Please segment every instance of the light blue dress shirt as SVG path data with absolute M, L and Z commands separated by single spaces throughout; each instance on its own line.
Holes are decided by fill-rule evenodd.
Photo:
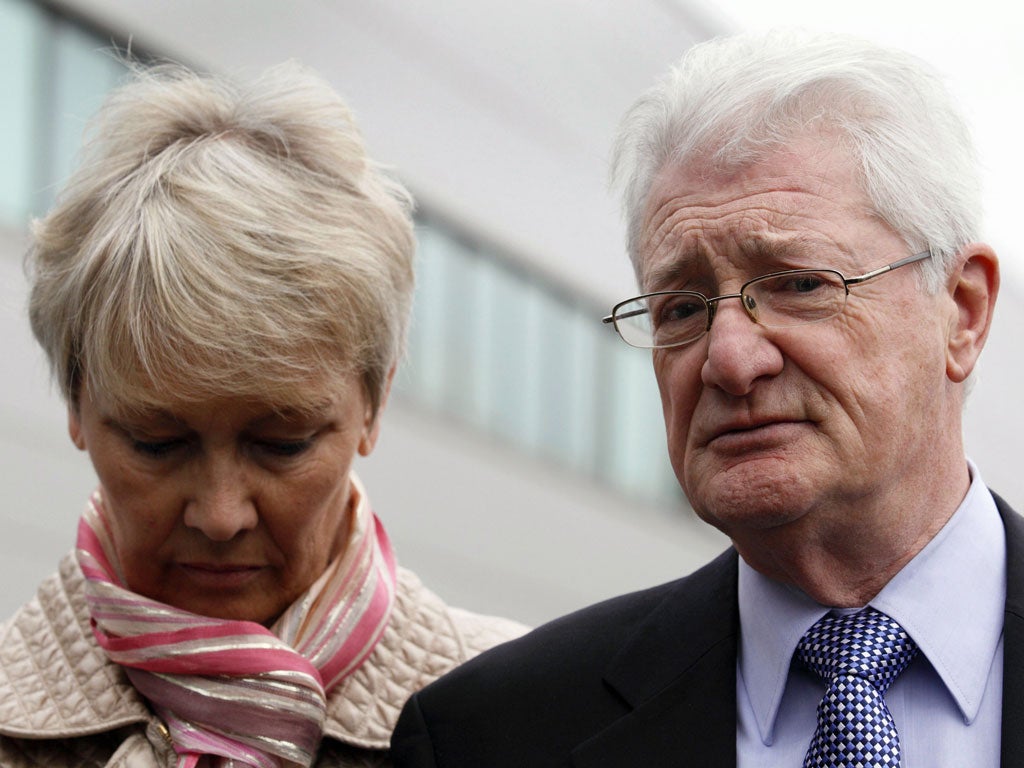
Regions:
M 903 768 L 995 768 L 999 765 L 1003 658 L 1002 634 L 1006 587 L 1005 534 L 995 503 L 972 463 L 972 483 L 960 507 L 933 540 L 885 586 L 869 604 L 898 621 L 920 647 L 920 654 L 884 695 L 900 736 L 903 749 Z M 828 610 L 799 590 L 768 579 L 739 560 L 740 647 L 737 674 L 737 756 L 739 768 L 800 768 L 816 725 L 816 712 L 825 683 L 791 659 L 799 638 Z

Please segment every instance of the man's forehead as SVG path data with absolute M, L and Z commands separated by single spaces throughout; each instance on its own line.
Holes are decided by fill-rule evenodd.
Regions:
M 717 203 L 721 198 L 748 188 L 763 188 L 776 185 L 781 189 L 803 189 L 809 192 L 843 189 L 858 193 L 863 189 L 862 175 L 848 145 L 833 131 L 821 131 L 795 137 L 789 142 L 735 159 L 725 155 L 720 157 L 708 151 L 699 152 L 680 161 L 670 157 L 652 177 L 644 213 L 644 221 L 648 223 L 665 201 L 683 197 L 696 205 Z
M 845 153 L 838 159 L 822 153 L 820 142 L 810 144 L 806 155 L 800 155 L 800 146 L 772 154 L 763 161 L 735 170 L 707 173 L 707 169 L 676 165 L 664 167 L 652 186 L 644 222 L 638 243 L 641 282 L 646 290 L 653 290 L 679 261 L 691 260 L 694 267 L 725 255 L 743 261 L 798 260 L 828 245 L 843 247 L 844 237 L 855 229 L 879 224 L 850 159 Z
M 765 236 L 723 238 L 711 244 L 706 240 L 695 241 L 691 247 L 665 251 L 645 261 L 643 276 L 643 289 L 650 292 L 668 289 L 685 278 L 714 273 L 725 263 L 747 277 L 779 269 L 818 266 L 823 253 L 836 253 L 837 243 L 812 232 L 777 237 Z

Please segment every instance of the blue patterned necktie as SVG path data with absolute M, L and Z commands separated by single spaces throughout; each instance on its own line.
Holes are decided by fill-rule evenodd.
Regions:
M 879 766 L 899 767 L 901 758 L 900 742 L 892 717 L 883 699 L 884 693 L 916 656 L 919 648 L 897 622 L 871 607 L 854 614 L 824 616 L 806 633 L 797 646 L 796 657 L 829 684 L 818 708 L 818 723 L 804 762 L 804 768 L 864 768 Z

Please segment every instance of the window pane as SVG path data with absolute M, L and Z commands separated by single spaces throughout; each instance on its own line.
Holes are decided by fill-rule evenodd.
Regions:
M 44 210 L 51 205 L 54 194 L 69 174 L 82 141 L 84 127 L 87 121 L 98 109 L 106 93 L 116 84 L 124 69 L 111 50 L 92 35 L 72 25 L 65 23 L 57 26 L 54 39 L 52 129 L 48 166 L 44 171 L 43 181 L 46 186 L 37 202 L 38 210 Z
M 416 291 L 409 331 L 407 357 L 397 376 L 397 388 L 428 406 L 439 408 L 444 398 L 445 368 L 444 353 L 445 337 L 446 277 L 444 240 L 433 228 L 424 225 L 417 227 L 418 247 L 416 269 L 417 276 Z
M 651 501 L 664 499 L 667 458 L 664 427 L 659 397 L 649 354 L 619 343 L 614 349 L 611 365 L 612 373 L 610 394 L 612 398 L 609 416 L 609 437 L 608 470 L 621 488 Z
M 490 360 L 488 379 L 492 384 L 492 406 L 489 410 L 492 425 L 497 433 L 523 447 L 531 448 L 537 445 L 539 416 L 537 345 L 540 321 L 537 290 L 516 273 L 501 271 L 495 273 L 491 291 L 491 341 L 496 353 Z
M 540 396 L 541 418 L 540 427 L 542 447 L 545 452 L 574 468 L 589 474 L 596 472 L 596 421 L 600 416 L 597 407 L 597 337 L 588 314 L 551 296 L 543 308 L 543 358 L 539 360 L 542 390 Z
M 451 237 L 444 243 L 445 255 L 443 350 L 444 348 L 444 409 L 458 418 L 482 427 L 485 404 L 485 392 L 481 373 L 486 361 L 481 356 L 487 349 L 486 324 L 481 324 L 481 299 L 477 287 L 479 272 L 487 265 L 464 245 Z
M 499 257 L 477 251 L 447 231 L 442 224 L 418 224 L 417 291 L 409 337 L 409 353 L 397 379 L 398 390 L 424 405 L 499 437 L 524 450 L 590 476 L 628 494 L 654 502 L 678 504 L 680 494 L 667 460 L 659 399 L 648 354 L 625 346 L 609 328 L 598 323 L 599 310 L 581 307 L 538 280 L 503 263 Z
M 23 226 L 29 214 L 29 202 L 33 182 L 32 173 L 35 152 L 33 130 L 34 100 L 38 92 L 35 76 L 35 67 L 43 31 L 43 20 L 39 9 L 25 0 L 0 0 L 0 49 L 4 52 L 5 64 L 0 71 L 0 142 L 5 158 L 3 171 L 0 175 L 0 221 L 9 226 Z

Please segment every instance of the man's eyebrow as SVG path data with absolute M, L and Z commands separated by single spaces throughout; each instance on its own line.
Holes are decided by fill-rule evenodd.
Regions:
M 783 240 L 767 239 L 753 239 L 740 245 L 741 250 L 745 257 L 751 260 L 770 261 L 785 261 L 794 257 L 802 259 L 812 255 L 823 247 L 823 243 L 817 240 L 802 236 Z
M 764 264 L 769 271 L 772 263 L 782 264 L 793 261 L 806 262 L 800 266 L 819 267 L 817 255 L 828 248 L 830 244 L 826 241 L 811 237 L 800 236 L 786 239 L 751 238 L 738 244 L 739 251 L 750 264 Z M 699 262 L 707 263 L 707 258 L 703 249 L 699 248 L 694 253 L 681 253 L 673 260 L 657 265 L 644 275 L 642 289 L 645 293 L 671 290 L 672 285 L 677 285 L 685 278 L 693 275 Z
M 702 268 L 707 268 L 710 263 L 710 250 L 705 242 L 699 241 L 674 248 L 671 257 L 652 267 L 641 275 L 642 282 L 641 290 L 646 293 L 672 289 L 676 285 L 693 275 Z
M 693 273 L 693 259 L 679 258 L 657 266 L 645 275 L 642 290 L 646 292 L 654 292 L 665 290 L 670 286 L 678 284 L 683 277 Z

